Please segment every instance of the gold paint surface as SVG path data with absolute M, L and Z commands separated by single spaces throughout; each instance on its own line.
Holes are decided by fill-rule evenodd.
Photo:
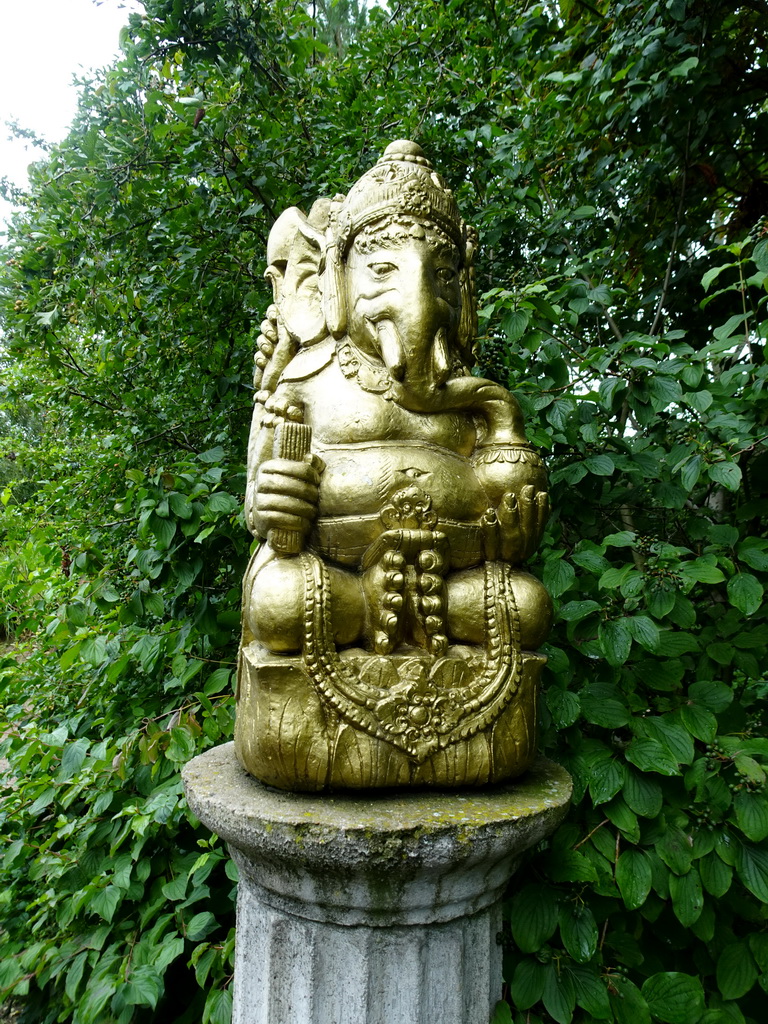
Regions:
M 538 451 L 526 441 L 520 406 L 506 388 L 468 373 L 477 320 L 473 264 L 477 235 L 461 218 L 452 194 L 416 144 L 400 140 L 343 196 L 317 201 L 307 217 L 295 207 L 282 213 L 269 236 L 268 257 L 274 300 L 262 325 L 256 357 L 254 414 L 249 445 L 246 520 L 261 544 L 245 574 L 235 747 L 239 762 L 255 777 L 278 788 L 300 791 L 477 786 L 511 779 L 525 771 L 535 757 L 538 680 L 545 658 L 535 653 L 550 628 L 551 604 L 545 589 L 523 566 L 540 540 L 548 513 L 546 474 Z

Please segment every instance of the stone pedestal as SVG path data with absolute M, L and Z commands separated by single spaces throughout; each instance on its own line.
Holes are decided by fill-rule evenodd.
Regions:
M 456 1024 L 486 1024 L 501 993 L 500 900 L 522 852 L 552 832 L 568 808 L 572 780 L 562 768 L 541 758 L 520 781 L 489 789 L 444 792 L 404 791 L 390 794 L 316 796 L 271 790 L 243 772 L 236 760 L 232 743 L 201 754 L 184 768 L 184 781 L 190 806 L 207 827 L 225 839 L 240 870 L 237 929 L 233 1024 Z

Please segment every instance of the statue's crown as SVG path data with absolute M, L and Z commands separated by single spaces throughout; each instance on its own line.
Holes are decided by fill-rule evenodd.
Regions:
M 443 180 L 433 169 L 419 145 L 407 140 L 397 140 L 388 146 L 379 161 L 354 184 L 345 198 L 338 215 L 338 243 L 340 255 L 344 256 L 352 240 L 361 229 L 385 217 L 399 214 L 414 217 L 420 221 L 434 223 L 456 243 L 463 258 L 467 242 L 467 227 L 460 215 L 454 196 Z

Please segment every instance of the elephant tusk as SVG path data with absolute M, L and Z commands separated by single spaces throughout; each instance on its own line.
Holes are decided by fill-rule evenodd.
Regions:
M 437 386 L 443 385 L 450 375 L 450 366 L 447 339 L 447 333 L 445 328 L 441 327 L 437 332 L 434 339 L 432 355 L 433 369 L 433 380 Z
M 393 379 L 400 381 L 404 378 L 406 366 L 402 343 L 395 325 L 390 319 L 383 319 L 375 323 L 376 332 L 383 360 Z

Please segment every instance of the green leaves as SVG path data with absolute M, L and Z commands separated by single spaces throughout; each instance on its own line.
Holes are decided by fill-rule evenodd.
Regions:
M 642 850 L 631 849 L 622 853 L 616 863 L 615 871 L 617 884 L 626 907 L 631 910 L 637 909 L 643 905 L 651 889 L 652 873 L 650 862 Z
M 535 952 L 551 936 L 558 924 L 558 906 L 553 892 L 549 887 L 537 885 L 528 885 L 521 889 L 512 902 L 510 909 L 510 922 L 515 942 L 522 952 Z
M 747 942 L 734 942 L 724 948 L 718 959 L 716 976 L 718 987 L 724 999 L 733 1000 L 741 997 L 751 990 L 758 976 L 758 970 Z
M 595 952 L 598 938 L 598 931 L 592 912 L 586 907 L 577 904 L 572 906 L 564 906 L 560 908 L 559 923 L 561 940 L 568 954 L 578 963 L 585 963 L 590 961 Z
M 173 962 L 178 1018 L 224 1024 L 230 1017 L 232 887 L 222 850 L 189 818 L 175 783 L 180 766 L 204 746 L 230 739 L 240 582 L 251 542 L 240 523 L 253 351 L 270 295 L 262 276 L 265 239 L 277 211 L 344 190 L 392 137 L 418 137 L 480 236 L 474 271 L 481 292 L 480 371 L 511 386 L 523 408 L 528 436 L 546 453 L 553 511 L 529 570 L 544 580 L 556 607 L 543 684 L 542 750 L 571 769 L 577 787 L 569 819 L 519 868 L 506 956 L 516 1009 L 560 1022 L 588 1017 L 627 1024 L 688 1020 L 711 1024 L 749 1016 L 767 965 L 754 942 L 768 892 L 764 665 L 768 658 L 765 412 L 766 241 L 750 220 L 750 183 L 766 179 L 762 91 L 752 86 L 766 49 L 752 10 L 742 5 L 707 23 L 683 0 L 612 9 L 607 19 L 584 3 L 499 10 L 475 0 L 456 6 L 421 2 L 370 12 L 371 30 L 328 32 L 299 5 L 208 2 L 191 6 L 160 0 L 125 36 L 125 59 L 89 89 L 73 133 L 34 173 L 33 191 L 10 231 L 0 303 L 4 351 L 0 420 L 0 634 L 29 648 L 0 665 L 16 791 L 7 791 L 9 841 L 2 857 L 3 977 L 16 995 L 28 985 L 29 1016 L 134 1024 L 166 1009 L 163 974 Z M 727 243 L 704 252 L 713 224 L 727 225 Z
M 575 581 L 575 571 L 570 563 L 562 559 L 557 559 L 547 563 L 544 568 L 543 581 L 548 591 L 553 597 L 557 597 L 566 592 Z
M 652 1016 L 664 1024 L 696 1024 L 704 1010 L 704 995 L 701 983 L 697 978 L 678 972 L 664 972 L 652 976 L 645 981 L 641 990 Z
M 628 622 L 624 619 L 618 619 L 601 624 L 598 632 L 600 647 L 608 663 L 613 666 L 621 666 L 629 657 L 632 641 L 632 633 Z
M 740 573 L 728 580 L 728 597 L 731 604 L 749 617 L 760 608 L 762 603 L 764 590 L 762 584 L 752 575 L 748 573 Z
M 746 843 L 737 847 L 735 861 L 736 866 L 740 879 L 749 891 L 762 903 L 768 903 L 768 851 L 760 847 Z

